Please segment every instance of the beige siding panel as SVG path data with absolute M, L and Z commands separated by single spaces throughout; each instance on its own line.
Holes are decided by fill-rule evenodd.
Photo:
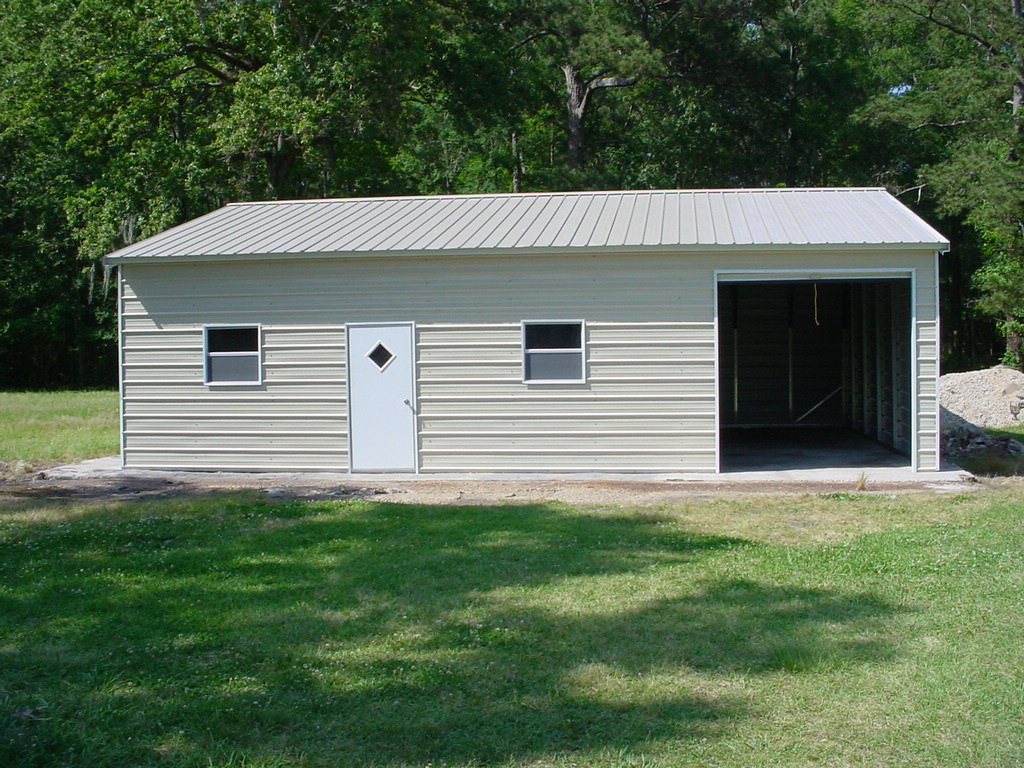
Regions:
M 347 454 L 346 434 L 342 432 L 332 432 L 320 429 L 313 433 L 297 434 L 290 432 L 276 432 L 272 438 L 267 438 L 265 434 L 239 430 L 213 431 L 205 427 L 202 433 L 185 433 L 165 431 L 152 431 L 140 434 L 131 429 L 125 434 L 127 451 L 164 450 L 171 452 L 191 452 L 197 454 L 212 452 L 253 452 L 263 454 L 313 453 L 321 450 L 334 455 Z
M 124 384 L 129 387 L 139 384 L 153 383 L 158 384 L 176 384 L 187 383 L 203 385 L 203 369 L 201 363 L 198 368 L 193 364 L 188 364 L 188 368 L 181 365 L 153 363 L 147 364 L 138 364 L 126 361 L 124 368 Z
M 814 249 L 786 250 L 785 246 L 780 246 L 776 251 L 717 252 L 694 257 L 702 260 L 706 267 L 718 270 L 758 273 L 776 272 L 783 270 L 803 270 L 821 275 L 822 279 L 838 276 L 833 272 L 839 270 L 902 270 L 917 269 L 920 277 L 925 270 L 934 270 L 935 250 L 921 250 L 893 251 L 881 249 L 871 249 L 831 252 Z
M 465 342 L 448 344 L 420 343 L 418 358 L 422 365 L 439 366 L 464 363 L 467 354 L 471 354 L 476 362 L 482 365 L 521 365 L 522 361 L 521 343 L 517 331 L 515 341 L 500 341 L 487 344 L 479 342 Z M 462 347 L 469 347 L 468 351 Z
M 426 421 L 431 417 L 445 418 L 459 416 L 475 419 L 486 418 L 517 418 L 522 415 L 559 416 L 571 410 L 574 418 L 587 419 L 619 414 L 630 416 L 637 415 L 646 417 L 651 414 L 695 416 L 715 418 L 714 405 L 709 403 L 704 395 L 685 399 L 675 396 L 664 396 L 643 394 L 624 399 L 618 396 L 592 395 L 585 397 L 551 397 L 537 396 L 508 400 L 496 405 L 494 397 L 481 397 L 453 395 L 448 397 L 420 398 L 422 420 Z
M 537 385 L 521 383 L 520 324 L 476 324 L 470 329 L 419 325 L 419 384 L 421 468 L 425 471 L 469 471 L 482 466 L 484 456 L 494 470 L 547 471 L 597 470 L 614 471 L 680 471 L 713 468 L 715 460 L 714 325 L 702 324 L 603 321 L 587 323 L 586 345 L 588 378 L 585 384 Z M 502 350 L 497 360 L 479 352 L 486 350 Z
M 129 357 L 126 366 L 133 368 L 156 367 L 188 367 L 197 368 L 201 371 L 203 367 L 201 338 L 198 344 L 153 347 L 149 346 L 125 346 L 126 353 Z
M 917 372 L 922 381 L 927 380 L 934 380 L 937 376 L 937 362 L 933 357 L 918 360 L 917 367 Z
M 420 322 L 475 322 L 578 317 L 593 321 L 712 321 L 713 270 L 765 269 L 766 254 L 723 253 L 712 256 L 696 254 L 650 254 L 642 256 L 603 256 L 561 255 L 557 257 L 408 259 L 370 260 L 319 259 L 284 265 L 273 262 L 248 262 L 242 275 L 236 265 L 214 263 L 200 264 L 130 265 L 138 280 L 155 285 L 136 288 L 147 296 L 144 307 L 157 324 L 261 321 L 270 324 L 344 324 L 358 314 L 358 321 L 394 320 L 397 306 L 404 307 L 403 318 Z M 823 264 L 862 269 L 929 267 L 934 254 L 868 252 L 837 255 L 815 252 L 771 253 L 771 268 L 814 270 Z M 140 306 L 126 300 L 126 327 L 150 327 Z
M 936 425 L 936 415 L 933 409 L 928 409 L 928 411 L 922 413 L 920 420 L 921 430 L 921 434 L 924 435 L 931 433 L 934 429 Z
M 915 331 L 916 337 L 916 359 L 918 416 L 917 423 L 918 467 L 922 470 L 939 469 L 937 402 L 939 365 L 938 367 L 937 323 L 932 320 L 921 320 L 920 307 Z M 931 288 L 934 296 L 934 284 Z
M 129 361 L 124 364 L 135 380 L 147 379 L 150 371 L 166 371 L 174 378 L 182 378 L 186 372 L 188 378 L 195 377 L 198 382 L 203 382 L 203 353 L 201 348 L 166 349 L 158 351 L 128 349 Z M 266 351 L 263 364 L 266 377 L 309 378 L 329 378 L 345 380 L 345 362 L 339 358 L 336 351 L 327 354 L 311 349 L 305 360 L 303 350 L 295 350 L 286 356 L 274 351 Z
M 483 397 L 503 401 L 521 397 L 528 400 L 534 393 L 558 391 L 570 392 L 579 387 L 584 387 L 595 395 L 604 395 L 627 399 L 638 394 L 665 397 L 678 396 L 709 397 L 708 390 L 713 394 L 713 380 L 686 380 L 681 377 L 666 376 L 662 377 L 592 380 L 586 384 L 533 384 L 525 385 L 518 382 L 491 382 L 484 378 L 474 379 L 469 382 L 454 380 L 420 380 L 421 401 L 428 402 L 434 397 L 463 397 L 452 392 L 455 390 L 466 392 L 466 397 Z
M 629 432 L 610 433 L 603 429 L 584 429 L 581 423 L 578 429 L 551 432 L 544 434 L 521 433 L 511 430 L 504 432 L 462 432 L 457 435 L 458 447 L 452 447 L 452 436 L 425 433 L 421 440 L 422 454 L 450 455 L 501 450 L 511 454 L 538 455 L 546 453 L 596 454 L 613 455 L 633 453 L 660 454 L 676 456 L 682 452 L 714 452 L 715 434 L 700 434 L 678 430 L 633 430 Z M 652 441 L 664 441 L 664 447 L 651 446 Z M 569 448 L 565 444 L 579 441 L 587 441 Z
M 324 443 L 313 449 L 304 448 L 300 449 L 284 444 L 255 443 L 250 445 L 239 442 L 227 445 L 212 442 L 201 445 L 192 445 L 176 443 L 153 448 L 130 445 L 130 438 L 126 438 L 125 451 L 126 467 L 140 469 L 165 467 L 170 469 L 281 471 L 302 470 L 317 470 L 348 471 L 348 457 L 344 439 L 338 440 L 340 448 L 333 448 Z
M 274 396 L 297 396 L 327 400 L 344 398 L 344 389 L 336 384 L 326 384 L 315 382 L 292 381 L 275 384 L 272 388 L 267 384 L 262 385 L 203 385 L 202 383 L 168 380 L 164 382 L 142 382 L 126 386 L 126 398 L 164 396 L 179 398 L 199 396 L 203 399 L 229 398 L 238 394 L 260 394 L 254 401 L 265 402 L 272 400 Z
M 713 341 L 689 342 L 682 340 L 665 340 L 660 342 L 637 340 L 631 343 L 627 341 L 609 343 L 603 340 L 588 342 L 589 359 L 593 362 L 603 362 L 614 363 L 623 360 L 632 360 L 641 359 L 661 361 L 694 362 L 713 362 L 715 358 L 715 346 Z
M 261 451 L 244 452 L 234 451 L 194 453 L 190 449 L 183 452 L 152 450 L 136 450 L 125 454 L 127 467 L 133 469 L 151 469 L 285 472 L 283 471 L 325 471 L 348 472 L 348 460 L 346 454 L 335 454 L 322 450 L 305 453 L 286 453 L 265 449 Z
M 264 361 L 266 365 L 279 366 L 328 365 L 339 366 L 343 369 L 345 365 L 345 349 L 343 344 L 330 343 L 295 345 L 282 345 L 274 336 L 275 341 L 264 343 Z
M 565 433 L 572 430 L 589 434 L 629 434 L 672 431 L 688 433 L 713 433 L 715 428 L 715 414 L 693 415 L 665 412 L 657 412 L 629 414 L 592 412 L 568 416 L 556 413 L 524 415 L 515 416 L 502 414 L 488 416 L 488 422 L 493 425 L 491 434 Z M 421 431 L 426 434 L 450 437 L 477 434 L 481 428 L 481 417 L 486 415 L 434 413 L 420 418 Z
M 605 360 L 590 358 L 588 367 L 591 379 L 595 381 L 629 379 L 662 379 L 667 377 L 706 381 L 715 378 L 715 365 L 713 359 L 702 359 L 688 360 L 676 358 L 661 358 L 639 355 L 637 359 L 618 358 L 614 360 Z
M 588 364 L 588 377 L 591 382 L 605 382 L 640 378 L 663 379 L 667 377 L 682 379 L 698 378 L 706 381 L 714 377 L 714 360 L 645 359 L 641 361 L 622 359 L 610 361 L 595 360 L 591 357 Z M 441 381 L 447 381 L 459 385 L 473 382 L 488 383 L 502 383 L 520 385 L 522 376 L 522 364 L 518 357 L 513 361 L 429 361 L 420 361 L 421 373 L 419 380 L 425 384 Z
M 214 423 L 220 418 L 244 418 L 256 422 L 266 417 L 276 420 L 309 417 L 346 421 L 346 402 L 342 399 L 329 400 L 323 397 L 288 399 L 269 395 L 259 399 L 230 399 L 201 396 L 161 397 L 128 397 L 125 402 L 125 415 L 132 419 L 133 429 L 136 425 L 135 418 L 144 419 L 163 417 L 172 418 L 188 428 L 201 429 L 203 422 L 208 420 Z M 141 420 L 138 425 L 145 425 Z
M 171 352 L 186 349 L 202 348 L 202 329 L 166 330 L 158 329 L 146 332 L 126 333 L 123 338 L 124 348 L 133 352 L 154 351 L 160 351 L 165 350 Z
M 311 365 L 301 366 L 293 364 L 277 365 L 265 362 L 264 369 L 264 382 L 269 385 L 279 382 L 311 382 L 344 384 L 346 380 L 345 366 L 334 363 L 321 365 Z
M 219 386 L 203 384 L 203 328 L 159 325 L 138 330 L 130 324 L 124 332 L 124 435 L 125 463 L 128 468 L 229 469 L 277 470 L 308 469 L 348 471 L 347 406 L 345 399 L 345 355 L 343 327 L 274 327 L 261 318 L 247 317 L 231 321 L 263 323 L 264 383 L 257 386 Z
M 470 259 L 466 258 L 369 260 L 311 260 L 303 263 L 251 262 L 241 271 L 236 265 L 212 263 L 198 264 L 129 265 L 126 270 L 145 300 L 125 302 L 125 322 L 127 329 L 258 321 L 270 326 L 386 321 L 400 318 L 425 323 L 518 322 L 523 319 L 582 318 L 589 320 L 712 321 L 709 296 L 712 274 L 707 270 L 704 285 L 695 285 L 689 274 L 669 280 L 665 277 L 679 271 L 679 255 L 659 255 L 625 258 L 583 256 Z
M 191 383 L 203 386 L 204 378 L 202 365 L 165 363 L 154 362 L 145 364 L 125 363 L 125 385 L 163 383 L 170 384 Z M 276 383 L 300 383 L 304 382 L 328 384 L 332 383 L 345 384 L 345 367 L 336 364 L 299 366 L 294 364 L 282 365 L 264 364 L 264 383 L 268 385 Z
M 177 414 L 164 412 L 156 413 L 140 412 L 133 414 L 133 434 L 139 436 L 187 433 L 193 436 L 203 434 L 218 435 L 238 433 L 247 436 L 255 434 L 263 436 L 267 434 L 280 435 L 322 434 L 339 435 L 347 434 L 344 412 L 326 413 L 322 415 L 308 414 L 286 414 L 275 411 L 264 412 L 257 418 L 250 413 L 200 413 L 192 414 L 181 412 Z
M 550 454 L 513 454 L 505 451 L 491 452 L 470 451 L 465 454 L 448 454 L 430 457 L 430 472 L 514 471 L 519 472 L 566 472 L 589 471 L 618 472 L 715 472 L 716 468 L 711 454 L 701 450 L 697 455 L 685 457 L 676 452 L 660 455 L 647 451 L 640 453 L 628 453 L 624 452 L 583 454 L 559 449 Z

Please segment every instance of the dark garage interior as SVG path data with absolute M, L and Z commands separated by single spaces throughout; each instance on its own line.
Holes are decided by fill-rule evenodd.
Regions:
M 720 283 L 718 291 L 721 449 L 723 471 L 762 469 L 907 465 L 912 446 L 911 287 L 909 278 L 852 280 L 741 281 Z

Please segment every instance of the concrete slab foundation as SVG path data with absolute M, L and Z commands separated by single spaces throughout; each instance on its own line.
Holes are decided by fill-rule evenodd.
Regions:
M 889 466 L 854 464 L 835 466 L 785 466 L 784 455 L 778 456 L 770 468 L 744 470 L 740 468 L 718 474 L 709 473 L 631 474 L 589 473 L 556 474 L 534 473 L 366 474 L 334 473 L 263 473 L 195 472 L 120 469 L 120 457 L 107 457 L 44 470 L 48 480 L 129 477 L 178 481 L 187 480 L 217 479 L 223 481 L 238 479 L 259 480 L 261 485 L 317 484 L 370 484 L 377 483 L 451 480 L 506 481 L 555 481 L 569 483 L 576 481 L 609 481 L 647 483 L 682 483 L 720 486 L 734 484 L 794 484 L 872 483 L 921 485 L 929 483 L 964 483 L 972 480 L 971 474 L 955 466 L 949 466 L 938 472 L 913 472 L 904 458 L 889 454 L 899 461 Z

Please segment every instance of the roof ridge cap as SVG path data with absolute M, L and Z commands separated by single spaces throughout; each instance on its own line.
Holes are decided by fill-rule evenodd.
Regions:
M 836 186 L 830 187 L 706 188 L 684 189 L 596 190 L 483 193 L 432 195 L 407 195 L 269 200 L 235 201 L 227 203 L 224 207 L 292 205 L 317 205 L 367 202 L 398 202 L 414 200 L 453 200 L 558 197 L 586 197 L 606 195 L 640 195 L 671 194 L 689 195 L 706 194 L 780 194 L 806 192 L 839 193 L 854 192 L 889 192 L 883 187 L 850 187 Z

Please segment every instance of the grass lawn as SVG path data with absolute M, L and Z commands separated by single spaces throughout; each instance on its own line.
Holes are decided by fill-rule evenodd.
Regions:
M 995 429 L 990 429 L 989 432 L 999 435 L 1008 434 L 1018 441 L 1024 442 L 1024 426 L 1014 426 L 1014 427 Z
M 9 465 L 27 471 L 38 467 L 115 454 L 119 451 L 117 391 L 65 391 L 50 393 L 26 393 L 0 392 L 0 465 Z
M 702 501 L 662 510 L 574 508 L 558 505 L 428 507 L 367 502 L 288 501 L 242 496 L 140 502 L 115 507 L 0 498 L 0 766 L 142 766 L 214 768 L 267 766 L 655 768 L 661 766 L 962 766 L 1002 768 L 1024 764 L 1024 485 L 1008 485 L 964 496 L 837 494 Z

